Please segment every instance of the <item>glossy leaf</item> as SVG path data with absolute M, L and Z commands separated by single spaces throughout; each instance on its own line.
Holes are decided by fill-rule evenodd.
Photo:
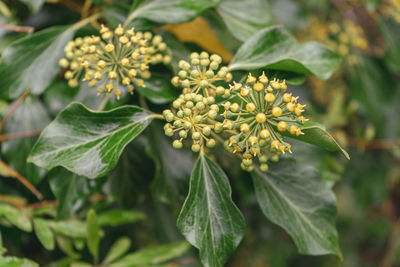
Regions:
M 323 126 L 319 124 L 314 122 L 309 121 L 300 127 L 304 135 L 295 136 L 288 133 L 289 132 L 282 133 L 291 138 L 293 138 L 305 142 L 315 145 L 319 146 L 327 150 L 332 152 L 337 151 L 341 152 L 346 158 L 350 160 L 350 156 L 331 135 L 327 132 Z
M 4 204 L 0 203 L 0 216 L 4 216 L 8 221 L 20 229 L 27 232 L 31 232 L 32 230 L 32 225 L 30 220 L 27 214 L 26 215 L 26 211 L 22 211 L 14 207 L 7 204 Z
M 57 207 L 57 217 L 60 219 L 68 218 L 72 214 L 80 209 L 84 205 L 88 198 L 95 190 L 95 185 L 94 187 L 93 182 L 85 177 L 75 174 L 61 167 L 58 167 L 48 173 L 50 187 L 52 191 L 59 203 Z
M 128 143 L 143 131 L 150 121 L 150 114 L 146 111 L 138 107 L 132 106 L 124 106 L 109 111 L 101 112 L 92 111 L 88 109 L 80 103 L 72 103 L 61 112 L 56 118 L 42 133 L 29 156 L 28 160 L 43 168 L 50 169 L 58 166 L 62 166 L 76 174 L 93 178 L 101 177 L 114 168 L 123 150 Z
M 190 182 L 189 192 L 178 218 L 177 224 L 180 231 L 191 244 L 200 250 L 200 259 L 205 266 L 212 266 L 214 267 L 223 266 L 228 259 L 236 249 L 243 237 L 245 230 L 245 222 L 243 217 L 239 210 L 233 202 L 231 198 L 231 190 L 228 178 L 220 167 L 205 155 L 201 154 L 198 159 L 191 175 Z
M 131 246 L 131 242 L 129 238 L 127 237 L 122 237 L 115 241 L 114 243 L 110 249 L 105 259 L 104 258 L 104 263 L 110 263 L 116 260 L 126 253 L 130 248 Z
M 230 70 L 251 70 L 259 68 L 287 71 L 303 74 L 311 74 L 323 80 L 328 79 L 331 75 L 340 65 L 340 57 L 326 47 L 316 42 L 312 42 L 298 43 L 294 37 L 286 30 L 281 26 L 272 26 L 259 31 L 250 38 L 240 47 L 230 65 Z
M 34 217 L 33 222 L 35 233 L 38 238 L 44 247 L 48 250 L 53 250 L 55 246 L 55 238 L 53 233 L 50 227 L 48 226 L 46 221 L 40 218 L 35 218 Z
M 146 0 L 139 3 L 130 15 L 131 18 L 141 18 L 150 20 L 156 22 L 166 24 L 174 24 L 186 22 L 191 20 L 198 16 L 201 12 L 208 8 L 214 7 L 218 4 L 220 0 Z
M 39 99 L 34 97 L 28 97 L 21 103 L 20 103 L 5 125 L 4 132 L 9 134 L 18 133 L 27 133 L 37 131 L 43 129 L 51 120 L 47 110 Z M 40 181 L 44 174 L 44 170 L 31 163 L 27 163 L 26 160 L 33 146 L 37 139 L 37 136 L 23 138 L 11 139 L 3 141 L 1 149 L 5 160 L 9 165 L 32 183 L 36 184 Z
M 36 263 L 28 259 L 23 258 L 19 258 L 10 256 L 6 257 L 0 256 L 0 266 L 9 267 L 38 267 L 40 266 Z
M 132 223 L 137 221 L 144 220 L 147 216 L 143 213 L 138 211 L 128 210 L 117 209 L 114 209 L 103 212 L 97 216 L 98 218 L 98 224 L 101 226 L 115 226 L 123 224 Z
M 310 166 L 290 160 L 285 160 L 273 165 L 267 173 L 261 172 L 258 167 L 251 173 L 255 189 L 257 200 L 265 216 L 273 222 L 285 229 L 293 239 L 300 253 L 314 255 L 335 254 L 341 258 L 341 253 L 339 248 L 337 232 L 335 227 L 336 207 L 336 200 L 329 184 L 322 180 L 318 171 Z
M 73 243 L 71 239 L 61 235 L 56 235 L 56 240 L 59 248 L 67 255 L 71 258 L 76 259 L 80 257 L 80 255 L 74 250 Z
M 149 266 L 163 263 L 183 255 L 183 254 L 189 250 L 190 246 L 187 242 L 177 242 L 172 244 L 162 245 L 156 246 L 143 249 L 133 253 L 128 254 L 119 260 L 108 266 L 112 267 L 134 267 Z
M 179 202 L 184 200 L 184 197 L 187 192 L 188 183 L 187 182 L 194 165 L 192 153 L 189 151 L 178 151 L 171 146 L 172 139 L 167 138 L 164 134 L 160 124 L 155 124 L 150 127 L 151 132 L 150 135 L 150 140 L 147 153 L 152 157 L 156 165 L 155 176 L 152 186 L 152 190 L 161 201 L 168 203 Z
M 16 98 L 21 95 L 24 90 L 31 88 L 34 94 L 41 94 L 51 82 L 53 78 L 59 71 L 58 62 L 64 53 L 64 47 L 72 38 L 75 31 L 75 27 L 57 26 L 33 34 L 13 42 L 3 53 L 0 63 L 0 79 L 2 82 L 2 87 L 0 95 L 4 97 Z
M 220 4 L 217 8 L 218 13 L 221 16 L 230 32 L 239 40 L 244 41 L 248 39 L 258 31 L 274 23 L 274 22 L 268 1 L 264 0 L 222 0 Z
M 87 232 L 87 242 L 90 253 L 91 253 L 96 261 L 97 261 L 98 258 L 100 238 L 100 229 L 96 213 L 92 208 L 88 213 L 86 222 Z
M 176 99 L 179 95 L 177 89 L 172 85 L 169 77 L 165 77 L 162 75 L 152 74 L 150 79 L 145 81 L 145 87 L 138 87 L 137 89 L 141 94 L 147 98 L 152 102 L 156 104 L 162 104 L 171 102 Z
M 75 238 L 79 238 L 81 239 L 86 238 L 87 234 L 86 233 L 86 224 L 83 222 L 75 220 L 66 220 L 62 221 L 48 221 L 48 225 L 51 227 L 54 232 L 58 234 L 63 236 L 68 237 L 75 239 Z

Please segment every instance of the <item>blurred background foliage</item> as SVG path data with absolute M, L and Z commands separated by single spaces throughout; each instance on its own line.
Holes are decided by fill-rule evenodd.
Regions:
M 135 20 L 135 26 L 141 29 L 151 29 L 162 34 L 173 53 L 172 71 L 176 71 L 178 59 L 187 57 L 192 50 L 204 50 L 221 55 L 225 62 L 229 62 L 240 45 L 257 31 L 273 24 L 282 24 L 301 41 L 317 41 L 324 44 L 342 56 L 342 66 L 328 80 L 322 81 L 314 77 L 293 77 L 292 82 L 298 85 L 291 89 L 308 104 L 308 116 L 324 125 L 349 152 L 352 161 L 306 144 L 296 142 L 294 153 L 300 161 L 310 163 L 321 171 L 324 179 L 331 181 L 338 200 L 337 227 L 344 259 L 343 266 L 353 267 L 400 266 L 400 0 L 224 0 L 220 7 L 207 9 L 189 23 L 161 25 L 146 19 Z M 7 247 L 7 255 L 32 259 L 42 266 L 66 266 L 81 255 L 81 260 L 90 262 L 93 249 L 83 249 L 84 231 L 95 220 L 103 228 L 100 254 L 103 258 L 115 240 L 127 235 L 134 250 L 151 245 L 171 243 L 182 239 L 175 226 L 177 213 L 187 191 L 187 180 L 192 168 L 191 153 L 181 154 L 175 152 L 157 124 L 147 129 L 147 136 L 137 138 L 125 150 L 119 163 L 108 179 L 88 180 L 58 168 L 48 173 L 25 161 L 37 137 L 37 133 L 64 107 L 73 100 L 78 100 L 93 108 L 100 103 L 94 91 L 71 89 L 59 76 L 41 96 L 25 95 L 5 124 L 1 124 L 1 156 L 0 173 L 4 178 L 0 179 L 0 255 Z M 289 236 L 280 228 L 267 221 L 257 205 L 249 175 L 243 173 L 232 160 L 223 155 L 215 155 L 231 179 L 234 199 L 244 215 L 248 226 L 244 240 L 227 265 L 236 267 L 245 266 L 308 266 L 338 266 L 335 256 L 300 256 Z M 0 53 L 14 40 L 51 26 L 70 24 L 99 10 L 103 10 L 106 23 L 114 26 L 125 20 L 133 1 L 101 0 L 2 0 L 0 4 Z M 178 93 L 169 84 L 168 70 L 157 65 L 154 71 L 159 73 L 159 81 L 166 89 L 160 92 L 149 84 L 150 91 L 144 92 L 151 108 L 172 100 Z M 160 266 L 200 266 L 195 250 L 190 250 L 180 243 L 175 243 L 175 254 L 169 250 L 170 256 L 156 263 Z M 39 223 L 45 217 L 58 242 L 56 247 Z M 4 117 L 13 103 L 5 99 L 0 101 L 0 113 Z M 89 208 L 95 208 L 98 214 L 85 223 Z M 78 31 L 77 36 L 93 31 L 91 26 Z M 14 133 L 24 133 L 23 138 L 9 138 Z M 21 266 L 5 262 L 0 262 L 0 266 Z M 121 101 L 139 102 L 136 94 L 131 101 L 125 98 Z M 32 185 L 33 189 L 21 183 L 26 180 Z M 30 233 L 33 224 L 37 236 Z M 241 27 L 243 21 L 252 27 Z

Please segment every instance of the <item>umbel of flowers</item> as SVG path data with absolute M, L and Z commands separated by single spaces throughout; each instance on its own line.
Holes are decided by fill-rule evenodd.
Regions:
M 162 40 L 162 37 L 157 35 L 153 37 L 152 33 L 135 32 L 134 27 L 126 30 L 120 25 L 113 31 L 102 24 L 100 31 L 101 36 L 92 36 L 80 37 L 68 43 L 64 49 L 66 57 L 59 61 L 60 66 L 64 68 L 68 68 L 64 75 L 71 87 L 77 87 L 80 80 L 86 81 L 90 87 L 96 87 L 98 94 L 113 94 L 119 99 L 122 94 L 122 89 L 132 94 L 135 86 L 140 87 L 144 85 L 144 81 L 140 78 L 147 78 L 150 74 L 148 70 L 150 63 L 170 62 L 170 53 L 166 45 Z
M 229 151 L 239 155 L 242 159 L 241 167 L 249 172 L 253 169 L 254 159 L 258 159 L 262 171 L 268 171 L 267 160 L 276 161 L 282 153 L 291 152 L 291 145 L 284 140 L 283 134 L 297 136 L 304 134 L 300 127 L 307 119 L 302 115 L 305 105 L 298 103 L 298 98 L 287 92 L 286 82 L 275 79 L 270 80 L 264 73 L 257 78 L 249 74 L 244 84 L 235 81 L 227 87 L 227 82 L 231 80 L 232 76 L 226 67 L 219 68 L 221 57 L 217 55 L 208 56 L 205 51 L 200 54 L 195 53 L 191 54 L 191 64 L 185 61 L 179 63 L 181 69 L 178 74 L 172 79 L 172 83 L 183 88 L 183 93 L 172 104 L 173 109 L 164 110 L 163 114 L 168 123 L 164 127 L 166 136 L 174 136 L 173 147 L 179 149 L 183 147 L 183 139 L 190 137 L 192 141 L 191 147 L 194 152 L 199 152 L 204 146 L 212 149 L 216 144 L 216 139 L 224 143 L 224 147 Z M 215 94 L 230 99 L 215 105 Z

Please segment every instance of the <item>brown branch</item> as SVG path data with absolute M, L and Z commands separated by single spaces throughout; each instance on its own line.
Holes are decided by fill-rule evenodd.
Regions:
M 7 171 L 6 175 L 7 174 L 11 177 L 15 178 L 20 182 L 28 189 L 39 199 L 41 200 L 43 197 L 41 193 L 24 177 L 16 171 L 12 169 L 9 165 L 7 165 L 4 161 L 0 160 L 0 165 Z
M 19 197 L 13 197 L 5 195 L 0 195 L 0 201 L 4 202 L 13 206 L 20 208 L 24 206 L 26 202 L 27 201 L 23 198 Z
M 33 33 L 34 31 L 34 27 L 28 26 L 21 26 L 9 24 L 0 24 L 0 28 L 1 27 L 5 29 L 10 31 L 17 32 Z
M 0 134 L 0 142 L 5 141 L 3 140 L 14 139 L 23 138 L 35 136 L 40 135 L 40 134 L 42 130 L 41 129 L 39 130 L 34 130 L 26 132 L 21 132 L 6 134 Z
M 26 97 L 29 93 L 30 92 L 30 88 L 28 88 L 17 100 L 11 107 L 3 119 L 0 123 L 0 133 L 1 133 L 4 126 L 4 125 L 9 118 L 14 112 L 18 106 Z
M 33 203 L 29 205 L 28 204 L 28 208 L 35 210 L 40 208 L 52 206 L 55 207 L 58 205 L 58 201 L 56 200 L 52 200 L 50 201 L 44 201 Z

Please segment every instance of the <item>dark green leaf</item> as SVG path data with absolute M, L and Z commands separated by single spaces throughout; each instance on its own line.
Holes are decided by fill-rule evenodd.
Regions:
M 89 250 L 93 256 L 96 262 L 98 258 L 100 238 L 100 229 L 96 213 L 92 208 L 88 213 L 87 218 L 86 224 L 87 230 L 87 242 Z
M 88 109 L 80 103 L 72 103 L 61 112 L 56 118 L 42 133 L 27 160 L 47 169 L 53 168 L 57 166 L 62 166 L 74 173 L 92 178 L 100 177 L 108 173 L 116 164 L 125 146 L 138 135 L 141 133 L 151 120 L 150 113 L 136 106 L 124 106 L 109 111 L 99 112 L 93 111 Z
M 3 267 L 38 267 L 40 266 L 36 263 L 28 259 L 23 258 L 11 257 L 12 256 L 6 257 L 0 256 L 0 266 Z
M 32 231 L 32 227 L 31 222 L 27 214 L 26 215 L 26 211 L 22 211 L 14 207 L 7 204 L 4 204 L 0 203 L 0 216 L 2 215 L 3 216 L 11 223 L 22 230 L 27 232 L 31 232 Z
M 4 97 L 16 98 L 21 95 L 24 90 L 31 88 L 34 94 L 41 94 L 51 82 L 53 78 L 59 71 L 58 62 L 64 53 L 64 47 L 72 38 L 75 31 L 75 27 L 57 26 L 41 31 L 18 40 L 14 42 L 3 52 L 0 64 L 0 79 L 2 82 L 2 88 L 0 95 Z
M 187 242 L 177 242 L 172 244 L 162 245 L 142 249 L 138 251 L 127 255 L 122 258 L 114 263 L 109 265 L 111 267 L 139 267 L 160 264 L 180 256 L 187 252 L 190 246 Z
M 132 12 L 129 17 L 132 18 L 141 18 L 150 20 L 156 22 L 166 24 L 174 24 L 186 22 L 191 20 L 198 16 L 201 12 L 209 8 L 216 6 L 220 0 L 148 0 L 146 1 L 141 1 Z
M 381 31 L 384 36 L 387 47 L 387 51 L 386 51 L 384 59 L 388 66 L 394 71 L 398 73 L 400 72 L 400 24 L 395 22 L 394 20 L 380 20 L 379 23 L 379 27 Z
M 1 232 L 0 233 L 0 257 L 7 252 L 7 249 L 3 247 L 3 244 Z
M 54 235 L 52 231 L 45 220 L 40 218 L 35 218 L 34 217 L 33 222 L 35 233 L 38 238 L 44 247 L 48 250 L 53 250 L 55 246 L 55 239 Z
M 138 87 L 137 89 L 141 94 L 147 98 L 152 102 L 156 104 L 162 104 L 170 102 L 174 100 L 179 96 L 178 91 L 171 83 L 170 79 L 162 75 L 158 74 L 152 74 L 150 79 L 145 81 L 145 87 Z
M 16 133 L 27 133 L 43 129 L 50 121 L 50 117 L 40 100 L 34 97 L 27 97 L 23 102 L 19 104 L 17 108 L 4 126 L 4 132 L 9 134 Z M 27 163 L 26 160 L 33 146 L 37 139 L 37 135 L 32 137 L 11 139 L 3 141 L 1 148 L 4 158 L 11 167 L 34 184 L 36 184 L 40 181 L 44 174 L 44 170 L 31 163 Z
M 74 100 L 74 98 L 77 94 L 80 88 L 78 87 L 73 88 L 69 87 L 66 81 L 55 80 L 45 91 L 43 95 L 44 102 L 48 109 L 51 114 L 55 116 L 64 108 L 70 103 Z
M 75 220 L 67 220 L 63 221 L 48 221 L 48 225 L 52 228 L 54 232 L 58 234 L 66 237 L 75 238 L 82 238 L 80 239 L 86 238 L 87 234 L 86 233 L 86 224 L 83 222 Z
M 83 204 L 87 201 L 87 198 L 95 191 L 95 186 L 93 186 L 93 182 L 85 177 L 74 174 L 61 167 L 58 167 L 48 173 L 50 187 L 55 196 L 59 203 L 57 207 L 57 215 L 59 219 L 67 218 L 72 214 L 81 208 Z
M 156 166 L 156 171 L 154 180 L 152 186 L 153 191 L 160 200 L 167 203 L 183 201 L 183 198 L 187 191 L 188 179 L 193 168 L 193 154 L 189 151 L 178 151 L 172 147 L 171 140 L 164 135 L 162 128 L 158 123 L 151 126 L 151 132 L 150 136 L 151 140 L 149 144 L 147 153 L 150 155 L 155 162 Z
M 235 250 L 243 237 L 245 230 L 245 222 L 242 215 L 231 199 L 231 190 L 228 178 L 220 167 L 205 155 L 201 154 L 198 159 L 192 173 L 190 180 L 189 194 L 179 215 L 177 223 L 179 229 L 189 242 L 200 250 L 200 256 L 202 263 L 206 266 L 212 266 L 214 267 L 223 266 Z
M 292 237 L 300 253 L 313 255 L 330 254 L 335 254 L 341 257 L 341 253 L 339 248 L 337 232 L 335 228 L 336 206 L 336 200 L 329 184 L 321 179 L 319 172 L 312 167 L 289 160 L 284 160 L 276 164 L 274 164 L 267 173 L 263 173 L 257 168 L 252 172 L 252 176 L 256 194 L 257 200 L 265 216 L 273 222 L 284 228 Z
M 249 39 L 240 47 L 230 65 L 230 70 L 250 70 L 259 68 L 263 68 L 277 70 L 289 71 L 302 74 L 311 74 L 321 79 L 328 79 L 335 70 L 339 67 L 341 59 L 338 55 L 319 43 L 313 42 L 298 43 L 294 37 L 286 30 L 281 26 L 272 26 L 259 31 Z
M 111 263 L 122 256 L 123 255 L 129 250 L 131 246 L 131 242 L 129 238 L 127 237 L 122 237 L 115 241 L 114 243 L 110 249 L 104 261 L 105 264 L 110 263 Z
M 295 136 L 285 132 L 284 135 L 308 143 L 319 146 L 327 150 L 332 152 L 337 151 L 341 152 L 347 159 L 351 159 L 349 155 L 338 143 L 325 129 L 324 127 L 319 124 L 314 122 L 309 121 L 300 127 L 304 135 Z
M 258 31 L 270 25 L 274 22 L 268 1 L 264 0 L 222 0 L 220 4 L 217 8 L 218 12 L 223 19 L 225 23 L 230 31 L 238 40 L 245 41 L 248 39 Z
M 100 226 L 115 226 L 123 224 L 132 223 L 141 220 L 143 220 L 147 217 L 144 213 L 136 211 L 131 210 L 113 209 L 102 213 L 98 215 L 98 222 Z

